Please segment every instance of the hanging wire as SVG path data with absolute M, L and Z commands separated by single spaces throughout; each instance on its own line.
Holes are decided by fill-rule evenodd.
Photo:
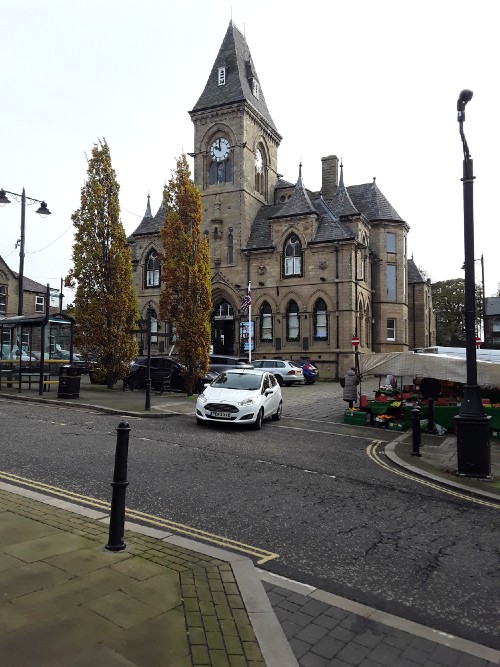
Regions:
M 50 243 L 42 248 L 39 249 L 34 251 L 26 251 L 26 254 L 35 254 L 40 252 L 46 249 L 51 246 L 69 231 L 73 226 L 73 224 L 72 224 L 59 236 Z

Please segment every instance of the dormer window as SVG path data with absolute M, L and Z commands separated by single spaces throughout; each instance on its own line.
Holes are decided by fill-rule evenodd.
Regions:
M 252 94 L 253 94 L 255 98 L 259 99 L 259 84 L 257 80 L 256 79 L 252 79 Z
M 225 85 L 226 81 L 226 68 L 224 67 L 219 67 L 218 70 L 218 85 L 220 86 Z

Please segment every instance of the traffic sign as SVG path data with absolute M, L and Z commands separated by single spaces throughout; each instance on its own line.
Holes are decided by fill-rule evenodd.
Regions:
M 482 342 L 480 337 L 478 335 L 475 339 L 476 348 L 480 348 Z
M 360 342 L 360 341 L 359 337 L 355 336 L 353 336 L 351 340 L 351 342 L 353 346 L 359 346 Z

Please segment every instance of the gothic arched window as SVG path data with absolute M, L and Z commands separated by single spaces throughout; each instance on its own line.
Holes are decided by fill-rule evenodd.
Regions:
M 287 341 L 298 341 L 300 338 L 300 328 L 299 309 L 297 303 L 292 299 L 288 304 L 286 311 L 286 335 Z
M 316 302 L 314 308 L 314 340 L 328 340 L 328 329 L 327 308 L 325 303 L 323 299 L 319 298 Z
M 284 250 L 284 277 L 295 276 L 302 276 L 302 249 L 300 240 L 296 234 L 292 234 L 286 242 Z
M 262 342 L 268 342 L 272 341 L 273 337 L 272 308 L 268 302 L 264 302 L 260 309 L 260 338 Z
M 265 153 L 262 146 L 257 146 L 255 153 L 255 190 L 260 194 L 265 196 L 266 190 L 266 162 Z
M 157 251 L 154 249 L 148 253 L 145 263 L 145 288 L 158 287 L 160 284 L 160 262 L 159 257 Z

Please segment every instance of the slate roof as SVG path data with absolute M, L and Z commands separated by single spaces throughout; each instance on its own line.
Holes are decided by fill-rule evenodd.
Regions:
M 340 179 L 335 193 L 332 199 L 328 201 L 328 206 L 339 216 L 359 215 L 359 212 L 354 205 L 350 196 L 344 184 L 343 173 L 343 166 L 341 163 L 340 170 Z
M 291 218 L 304 215 L 313 215 L 317 217 L 318 223 L 314 237 L 310 243 L 317 243 L 347 240 L 351 240 L 355 238 L 353 231 L 349 229 L 329 207 L 320 195 L 314 195 L 305 189 L 302 179 L 301 168 L 299 168 L 299 177 L 292 195 L 288 201 L 282 204 L 277 204 L 269 206 L 262 206 L 253 222 L 246 250 L 255 250 L 274 247 L 271 225 L 273 220 L 285 218 Z M 310 197 L 314 197 L 313 202 Z
M 331 241 L 351 240 L 355 239 L 353 231 L 346 226 L 339 218 L 327 205 L 323 198 L 320 197 L 314 201 L 314 204 L 319 216 L 318 226 L 312 242 L 315 243 Z
M 304 186 L 302 178 L 302 164 L 299 167 L 299 176 L 294 191 L 291 196 L 277 213 L 272 216 L 274 218 L 283 218 L 294 217 L 313 214 L 317 216 L 317 213 Z
M 263 117 L 276 133 L 278 133 L 267 107 L 264 95 L 253 63 L 248 45 L 244 36 L 238 29 L 231 20 L 225 36 L 213 66 L 204 90 L 190 114 L 212 108 L 242 102 L 246 102 Z M 224 85 L 218 85 L 218 70 L 221 66 L 226 68 L 226 79 Z M 253 95 L 251 88 L 251 79 L 255 79 L 259 84 L 259 94 L 258 98 Z
M 47 289 L 46 285 L 41 284 L 23 275 L 23 291 L 38 293 L 41 292 L 45 294 Z M 18 273 L 13 271 L 15 278 L 18 279 L 19 275 Z M 50 288 L 50 291 L 58 291 L 54 288 Z
M 276 204 L 278 205 L 263 206 L 260 208 L 252 224 L 251 230 L 246 249 L 250 250 L 254 249 L 273 248 L 274 246 L 272 239 L 271 228 L 271 218 L 282 209 L 283 204 Z
M 487 316 L 500 315 L 500 297 L 486 297 L 485 300 L 485 313 Z
M 129 238 L 149 234 L 158 234 L 163 225 L 165 220 L 166 210 L 162 202 L 155 216 L 152 216 L 150 204 L 150 198 L 148 194 L 148 199 L 146 211 L 144 217 L 139 225 Z
M 425 283 L 426 279 L 422 275 L 420 271 L 414 262 L 413 258 L 407 259 L 407 274 L 408 284 L 417 283 Z
M 359 212 L 364 214 L 370 221 L 392 221 L 403 222 L 403 220 L 388 201 L 379 189 L 374 178 L 373 182 L 368 184 L 356 185 L 347 187 L 347 191 L 351 199 L 353 204 Z

